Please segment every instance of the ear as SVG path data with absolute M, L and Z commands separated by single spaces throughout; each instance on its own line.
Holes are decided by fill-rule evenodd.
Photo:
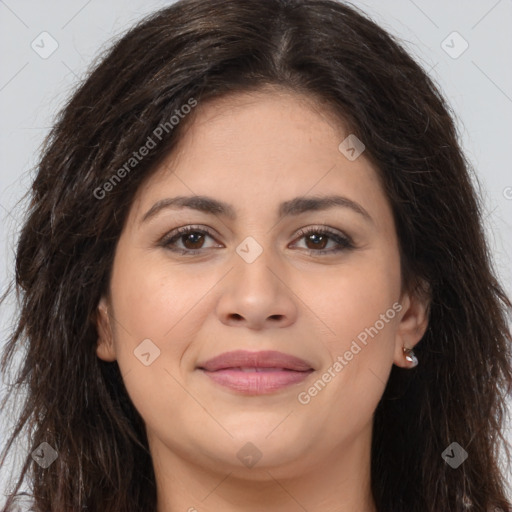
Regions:
M 96 353 L 99 358 L 105 361 L 112 362 L 116 360 L 115 350 L 113 340 L 113 331 L 112 333 L 110 318 L 108 312 L 108 303 L 105 297 L 102 297 L 99 302 L 95 314 L 95 323 L 98 334 L 98 338 L 96 350 Z
M 395 336 L 395 348 L 394 363 L 398 366 L 405 368 L 409 368 L 410 364 L 405 358 L 403 350 L 404 347 L 411 349 L 421 340 L 427 329 L 429 320 L 430 304 L 430 291 L 428 285 L 423 280 L 421 288 L 414 292 L 405 292 L 402 296 L 400 302 L 402 309 L 400 313 L 399 322 Z

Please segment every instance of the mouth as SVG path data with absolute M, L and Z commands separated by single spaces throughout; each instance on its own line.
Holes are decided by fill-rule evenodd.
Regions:
M 249 395 L 269 394 L 290 386 L 304 381 L 309 375 L 315 371 L 308 362 L 295 356 L 273 351 L 250 352 L 246 351 L 233 351 L 222 354 L 207 361 L 196 368 L 217 384 L 239 393 Z
M 289 371 L 297 371 L 287 368 L 265 367 L 236 367 L 234 368 L 225 368 L 221 370 L 216 370 L 214 371 L 230 370 L 234 370 L 244 372 L 266 372 Z
M 300 371 L 278 368 L 228 368 L 223 370 L 210 371 L 199 369 L 209 378 L 216 383 L 242 394 L 251 395 L 269 394 L 302 382 L 315 370 Z

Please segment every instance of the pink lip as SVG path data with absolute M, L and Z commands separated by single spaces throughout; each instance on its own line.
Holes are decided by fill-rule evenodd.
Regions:
M 314 370 L 309 363 L 297 357 L 275 351 L 264 351 L 252 352 L 239 350 L 224 353 L 198 365 L 198 369 L 217 383 L 230 388 L 243 394 L 266 394 L 305 380 Z M 253 369 L 252 371 L 243 371 L 242 368 Z

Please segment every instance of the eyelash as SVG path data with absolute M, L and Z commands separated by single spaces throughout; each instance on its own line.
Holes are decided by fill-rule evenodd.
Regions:
M 324 236 L 328 236 L 340 246 L 334 249 L 323 249 L 319 250 L 309 249 L 304 249 L 310 254 L 320 255 L 337 253 L 341 251 L 354 249 L 355 247 L 350 237 L 341 235 L 332 231 L 324 227 L 310 227 L 300 229 L 297 234 L 298 238 L 300 239 L 311 234 L 315 234 Z M 186 226 L 172 231 L 162 239 L 159 245 L 171 251 L 179 253 L 183 255 L 190 256 L 198 254 L 205 249 L 180 249 L 172 248 L 171 245 L 177 241 L 183 236 L 190 233 L 194 233 L 205 234 L 214 239 L 215 237 L 211 231 L 205 228 L 200 228 L 193 226 Z

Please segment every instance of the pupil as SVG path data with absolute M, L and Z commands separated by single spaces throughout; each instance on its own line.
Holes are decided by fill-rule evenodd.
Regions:
M 320 247 L 321 249 L 325 248 L 326 242 L 328 238 L 323 235 L 319 235 L 313 234 L 308 236 L 308 242 L 312 242 L 316 248 Z M 194 232 L 196 233 L 191 233 L 184 235 L 186 239 L 184 243 L 187 248 L 191 248 L 187 244 L 191 244 L 195 246 L 202 241 L 200 237 L 204 236 L 200 233 Z M 191 247 L 196 248 L 198 247 Z
M 319 246 L 322 250 L 325 246 L 326 239 L 328 238 L 323 235 L 317 236 L 319 235 L 311 234 L 313 235 L 309 235 L 308 239 L 310 242 L 314 242 L 314 245 L 318 248 Z M 318 243 L 320 240 L 320 244 Z
M 198 240 L 194 240 L 194 238 L 199 237 L 199 238 L 203 236 L 202 234 L 198 233 L 190 233 L 187 235 L 185 235 L 186 239 L 184 243 L 187 248 L 187 243 L 197 244 L 198 242 Z M 198 248 L 196 247 L 191 247 L 194 248 Z

